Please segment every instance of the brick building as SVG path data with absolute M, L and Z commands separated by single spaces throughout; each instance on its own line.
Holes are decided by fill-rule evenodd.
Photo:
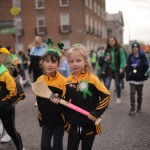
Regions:
M 40 36 L 45 40 L 50 37 L 54 40 L 54 43 L 60 42 L 64 42 L 66 50 L 74 43 L 81 43 L 85 45 L 89 49 L 96 49 L 100 46 L 105 46 L 107 37 L 106 32 L 106 24 L 105 19 L 106 15 L 105 6 L 105 0 L 29 0 L 1 0 L 0 3 L 1 8 L 0 11 L 0 35 L 1 41 L 4 46 L 11 46 L 17 50 L 27 50 L 30 43 L 31 44 L 35 36 L 38 35 Z M 10 9 L 14 7 L 20 8 L 20 13 L 15 16 L 10 13 Z M 17 37 L 13 31 L 14 25 L 17 30 Z

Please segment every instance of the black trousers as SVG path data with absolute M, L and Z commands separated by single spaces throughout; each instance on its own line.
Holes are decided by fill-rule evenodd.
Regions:
M 63 142 L 64 130 L 64 126 L 62 125 L 51 127 L 45 126 L 47 125 L 42 125 L 42 131 L 41 146 L 41 150 L 63 150 Z M 53 137 L 53 142 L 52 142 L 51 141 Z M 51 146 L 51 142 L 52 143 L 52 145 L 54 146 Z
M 85 134 L 85 132 L 86 128 L 84 127 L 71 126 L 71 130 L 70 128 L 71 131 L 69 131 L 68 140 L 67 150 L 78 150 L 79 148 L 80 141 L 82 141 L 81 146 L 81 150 L 92 150 L 93 143 L 95 138 L 95 134 L 91 135 L 89 135 Z
M 21 137 L 19 133 L 17 131 L 15 125 L 15 106 L 12 110 L 5 112 L 2 114 L 0 114 L 0 117 L 2 121 L 4 127 L 7 132 L 12 139 L 15 145 L 17 150 L 22 150 L 23 147 Z
M 137 84 L 130 83 L 130 101 L 131 105 L 130 103 L 131 107 L 135 107 L 136 99 L 135 101 L 136 98 L 135 97 L 137 91 L 137 100 L 138 108 L 141 108 L 142 103 L 143 89 L 143 84 L 135 85 Z
M 39 77 L 43 74 L 42 70 L 33 70 L 33 77 L 34 83 L 36 81 L 38 77 Z

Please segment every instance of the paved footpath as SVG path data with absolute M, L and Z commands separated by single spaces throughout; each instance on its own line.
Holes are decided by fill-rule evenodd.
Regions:
M 115 103 L 116 97 L 116 93 L 114 93 L 114 82 L 112 82 L 111 89 L 111 99 L 109 107 L 103 115 L 101 125 L 103 130 L 102 134 L 98 135 L 95 140 L 92 150 L 150 150 L 150 78 L 146 83 L 145 81 L 143 100 L 142 113 L 137 113 L 133 116 L 129 116 L 128 113 L 130 108 L 129 97 L 129 86 L 126 82 L 125 88 L 122 92 L 122 101 L 123 103 L 119 105 Z M 26 150 L 40 150 L 40 141 L 41 129 L 38 124 L 36 113 L 37 113 L 37 107 L 34 107 L 35 97 L 31 90 L 31 87 L 25 87 L 25 91 L 27 96 L 26 100 L 19 102 L 16 107 L 16 126 L 22 137 L 23 143 Z M 16 150 L 12 141 L 11 141 L 5 144 L 0 144 L 0 150 Z M 67 135 L 65 132 L 64 141 L 64 150 L 66 150 Z

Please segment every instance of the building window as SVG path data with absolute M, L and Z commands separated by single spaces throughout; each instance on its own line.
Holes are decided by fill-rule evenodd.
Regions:
M 94 32 L 96 36 L 98 32 L 97 27 L 97 21 L 95 19 L 94 28 Z
M 69 0 L 59 0 L 59 4 L 62 8 L 63 7 L 69 6 Z
M 85 0 L 85 6 L 88 7 L 88 1 L 90 0 Z
M 89 33 L 90 29 L 89 28 L 89 16 L 87 15 L 86 14 L 85 19 L 86 29 L 86 33 Z
M 94 13 L 97 13 L 97 2 L 95 0 L 94 5 Z
M 45 29 L 46 31 L 45 24 L 45 17 L 43 16 L 38 16 L 37 19 L 37 31 L 36 31 L 38 35 L 42 34 L 46 34 L 46 33 Z
M 102 8 L 101 9 L 102 18 L 105 20 L 106 14 L 105 10 Z
M 66 50 L 70 49 L 70 40 L 63 40 L 62 43 L 64 43 L 64 49 Z
M 100 6 L 99 4 L 97 10 L 98 16 L 100 16 Z
M 64 14 L 60 14 L 60 32 L 63 33 L 69 33 L 70 31 L 70 27 L 69 18 L 69 14 L 67 13 L 62 13 Z
M 44 9 L 44 0 L 35 0 L 36 9 Z
M 13 7 L 17 7 L 21 9 L 21 0 L 15 0 L 11 1 L 13 2 Z
M 92 11 L 93 9 L 92 4 L 92 0 L 89 0 L 89 7 Z
M 107 29 L 107 37 L 113 36 L 112 35 L 112 29 Z
M 98 35 L 101 36 L 101 25 L 102 24 L 98 23 Z
M 90 32 L 92 35 L 93 31 L 93 19 L 94 18 L 90 17 Z

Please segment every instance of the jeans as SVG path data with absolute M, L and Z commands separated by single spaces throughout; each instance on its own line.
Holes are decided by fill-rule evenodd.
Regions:
M 105 85 L 108 90 L 110 89 L 111 81 L 114 77 L 115 83 L 115 84 L 117 92 L 117 98 L 120 98 L 121 97 L 121 93 L 120 80 L 119 75 L 117 71 L 111 71 L 110 75 L 107 76 L 105 80 Z

